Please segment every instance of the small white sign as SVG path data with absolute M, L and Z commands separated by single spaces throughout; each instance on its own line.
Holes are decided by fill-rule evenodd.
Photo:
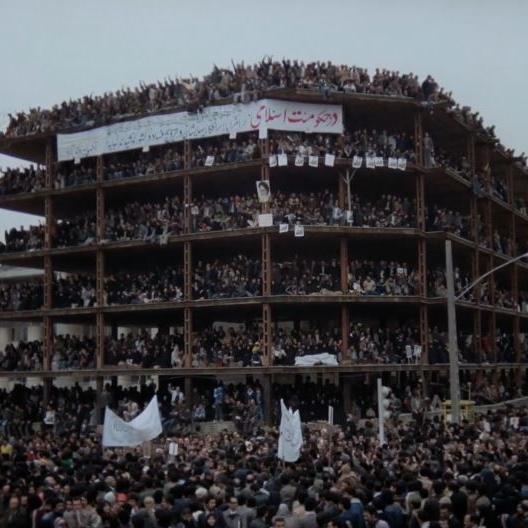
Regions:
M 264 214 L 259 214 L 258 217 L 258 223 L 259 227 L 271 227 L 273 224 L 273 215 L 270 213 L 266 213 Z
M 294 234 L 295 237 L 304 237 L 304 226 L 300 225 L 295 225 Z
M 397 169 L 398 167 L 398 161 L 396 158 L 390 157 L 388 159 L 388 168 L 393 169 Z
M 309 155 L 309 166 L 317 168 L 318 166 L 319 160 L 318 156 Z
M 288 164 L 288 158 L 287 154 L 279 154 L 278 157 L 278 166 L 287 166 Z
M 150 148 L 150 146 L 148 145 L 144 145 L 142 149 L 142 152 L 146 153 L 149 152 Z
M 406 171 L 407 161 L 405 158 L 398 158 L 397 165 L 399 170 Z
M 260 128 L 259 131 L 259 139 L 266 139 L 268 136 L 268 132 L 267 128 Z
M 295 158 L 295 166 L 302 167 L 304 164 L 304 159 L 305 159 L 303 155 L 297 154 Z
M 205 162 L 205 166 L 209 167 L 213 166 L 215 159 L 215 157 L 210 155 L 208 157 L 207 155 Z
M 331 167 L 333 167 L 335 163 L 335 155 L 331 154 L 326 154 L 325 157 L 325 165 Z
M 77 165 L 79 165 L 81 162 L 80 158 L 75 158 L 74 160 L 74 164 Z
M 275 155 L 270 155 L 269 158 L 269 166 L 272 167 L 276 167 L 277 165 L 277 156 Z
M 378 167 L 382 167 L 384 166 L 383 157 L 375 157 L 375 166 Z
M 366 167 L 369 169 L 374 169 L 376 165 L 375 164 L 375 157 L 371 156 L 367 156 L 366 159 Z
M 177 456 L 178 454 L 178 444 L 175 442 L 170 442 L 169 445 L 168 452 L 169 450 L 169 455 L 173 456 Z
M 355 155 L 353 158 L 352 165 L 353 168 L 361 168 L 363 162 L 363 158 Z
M 234 140 L 236 140 L 237 134 L 235 131 L 231 131 L 229 135 L 229 139 Z
M 282 234 L 287 233 L 289 230 L 289 224 L 285 223 L 281 223 L 280 225 L 279 223 L 279 233 Z

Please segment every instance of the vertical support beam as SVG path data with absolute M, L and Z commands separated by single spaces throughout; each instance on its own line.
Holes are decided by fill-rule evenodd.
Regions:
M 262 361 L 263 367 L 272 366 L 273 361 L 272 354 L 272 328 L 271 311 L 271 307 L 269 303 L 263 303 L 262 306 Z
M 184 244 L 184 297 L 185 301 L 191 301 L 192 299 L 193 267 L 192 264 L 192 245 L 190 241 L 186 241 Z
M 427 247 L 425 238 L 420 238 L 417 243 L 418 263 L 418 268 L 419 288 L 418 295 L 422 297 L 427 297 L 427 261 L 426 251 Z
M 53 277 L 52 260 L 50 255 L 44 255 L 44 264 L 43 287 L 43 307 L 46 311 L 52 309 L 53 305 Z
M 52 388 L 52 379 L 47 377 L 43 379 L 43 404 L 46 408 L 50 400 Z
M 184 207 L 184 232 L 187 234 L 193 231 L 191 210 L 192 206 L 192 180 L 190 174 L 185 174 L 183 182 L 183 191 L 184 195 L 183 199 Z
M 349 265 L 348 240 L 343 236 L 340 240 L 340 284 L 341 290 L 343 294 L 347 294 L 349 291 L 348 277 Z
M 425 189 L 424 174 L 419 172 L 416 176 L 416 208 L 417 228 L 424 231 L 426 230 L 426 218 Z
M 191 368 L 192 364 L 193 340 L 193 333 L 192 308 L 184 308 L 184 368 Z
M 46 143 L 45 158 L 46 171 L 45 178 L 45 186 L 47 190 L 53 190 L 55 181 L 56 161 L 54 151 L 54 138 L 49 138 Z
M 498 357 L 498 352 L 496 344 L 496 314 L 494 308 L 490 315 L 489 333 L 492 350 L 492 356 L 494 363 L 502 359 Z
M 96 367 L 98 370 L 103 368 L 105 361 L 104 349 L 105 345 L 105 323 L 104 314 L 98 309 L 96 316 Z
M 428 347 L 429 342 L 428 319 L 428 310 L 427 305 L 420 305 L 419 312 L 419 331 L 420 345 L 422 348 L 421 364 L 429 364 Z
M 95 400 L 95 407 L 96 425 L 102 425 L 104 421 L 102 410 L 102 400 L 101 396 L 103 395 L 104 385 L 104 378 L 99 375 L 96 379 L 96 392 L 97 392 Z
M 96 182 L 101 184 L 104 180 L 104 159 L 102 155 L 98 155 L 96 159 Z
M 184 381 L 184 390 L 185 402 L 186 406 L 188 409 L 192 409 L 193 405 L 193 387 L 192 378 L 189 376 L 185 376 Z
M 264 374 L 262 377 L 262 395 L 264 407 L 264 420 L 267 425 L 272 425 L 274 421 L 272 405 L 272 387 L 271 374 Z
M 514 355 L 514 360 L 517 364 L 521 362 L 522 351 L 520 339 L 520 318 L 517 314 L 513 319 L 512 331 L 513 335 Z
M 515 197 L 514 184 L 515 186 L 513 168 L 511 161 L 509 161 L 506 171 L 506 181 L 508 189 L 507 198 L 509 205 L 513 208 L 515 208 Z
M 479 225 L 478 202 L 476 197 L 472 193 L 470 200 L 470 220 L 471 236 L 473 241 L 478 245 L 479 243 Z
M 45 249 L 51 249 L 53 245 L 53 241 L 55 230 L 55 221 L 53 203 L 53 197 L 48 196 L 44 199 L 45 217 L 44 246 Z
M 261 253 L 262 263 L 262 296 L 270 296 L 272 293 L 272 272 L 271 249 L 271 238 L 269 233 L 264 233 L 261 238 L 262 249 Z
M 470 133 L 467 137 L 466 151 L 466 155 L 468 162 L 470 166 L 471 174 L 471 179 L 475 173 L 476 162 L 475 153 L 475 137 L 473 133 Z
M 261 236 L 261 259 L 262 281 L 262 296 L 270 296 L 272 293 L 272 269 L 271 246 L 271 237 L 269 233 L 263 233 Z M 268 138 L 259 141 L 260 146 L 260 150 L 262 154 L 261 169 L 261 179 L 270 182 L 269 153 L 270 147 Z M 267 356 L 268 365 L 271 357 L 271 334 L 270 334 L 268 343 L 265 328 L 265 317 L 264 312 L 270 313 L 269 305 L 267 310 L 263 308 L 263 324 L 264 336 L 263 340 L 264 346 L 264 355 Z M 270 212 L 270 202 L 261 204 L 261 210 L 263 214 Z M 271 333 L 271 318 L 269 316 L 269 329 Z
M 342 174 L 338 172 L 338 205 L 342 210 L 348 209 L 348 205 L 347 201 L 348 193 L 347 184 Z
M 493 307 L 494 306 L 496 299 L 496 290 L 495 275 L 491 274 L 489 277 L 488 281 L 489 285 L 489 293 L 490 303 Z M 494 259 L 492 255 L 490 255 L 488 259 L 488 270 L 492 270 L 494 267 Z
M 45 316 L 43 319 L 43 370 L 47 371 L 51 370 L 51 361 L 53 353 L 53 325 L 51 317 Z
M 343 365 L 351 365 L 351 359 L 349 351 L 349 341 L 350 319 L 350 313 L 348 304 L 342 304 L 341 307 L 341 359 Z
M 184 158 L 184 169 L 188 169 L 187 170 L 192 168 L 192 145 L 190 140 L 185 140 L 184 143 L 184 152 L 183 150 Z
M 415 152 L 416 164 L 422 168 L 424 164 L 423 145 L 423 128 L 422 113 L 418 108 L 414 115 L 414 132 Z
M 97 250 L 96 255 L 96 301 L 99 308 L 105 305 L 105 284 L 104 280 L 105 274 L 105 253 L 101 250 Z
M 105 238 L 106 229 L 105 226 L 105 199 L 104 192 L 103 188 L 98 186 L 96 190 L 96 207 L 97 243 L 100 244 Z
M 454 279 L 452 249 L 452 244 L 450 240 L 446 240 L 445 246 L 446 258 L 447 305 L 449 356 L 450 389 L 451 409 L 452 423 L 457 424 L 460 422 L 460 390 L 459 367 L 458 353 L 457 332 L 456 309 L 454 285 Z
M 474 352 L 475 360 L 476 363 L 480 363 L 483 361 L 482 354 L 481 340 L 482 332 L 482 317 L 480 309 L 475 309 L 473 313 L 473 339 L 472 343 Z

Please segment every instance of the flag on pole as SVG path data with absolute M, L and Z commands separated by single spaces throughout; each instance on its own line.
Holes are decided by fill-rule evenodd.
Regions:
M 281 415 L 280 432 L 278 446 L 278 458 L 286 462 L 295 462 L 299 459 L 301 448 L 303 443 L 300 414 L 298 409 L 294 412 L 286 406 L 281 398 Z
M 134 447 L 142 443 L 153 439 L 161 434 L 162 428 L 158 405 L 157 395 L 155 395 L 145 409 L 135 418 L 128 423 L 123 420 L 107 407 L 105 410 L 102 444 L 105 447 Z

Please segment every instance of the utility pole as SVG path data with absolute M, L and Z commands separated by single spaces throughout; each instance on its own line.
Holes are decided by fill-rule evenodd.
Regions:
M 460 422 L 460 391 L 459 368 L 457 337 L 456 308 L 452 251 L 452 242 L 447 239 L 445 244 L 446 262 L 447 301 L 448 331 L 449 372 L 450 380 L 451 418 L 452 423 L 457 424 Z

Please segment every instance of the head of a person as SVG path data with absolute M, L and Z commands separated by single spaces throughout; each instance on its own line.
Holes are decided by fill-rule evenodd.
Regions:
M 155 501 L 153 497 L 151 496 L 147 496 L 144 500 L 144 507 L 149 510 L 154 509 L 155 505 Z
M 276 519 L 275 517 L 273 524 L 273 528 L 285 528 L 286 526 L 285 519 L 282 517 L 277 517 Z
M 14 495 L 10 497 L 9 502 L 9 509 L 12 510 L 16 510 L 18 509 L 20 505 L 20 501 L 18 497 Z
M 374 524 L 377 520 L 377 512 L 375 507 L 371 504 L 370 504 L 365 507 L 364 512 L 364 519 L 366 523 L 370 525 Z
M 83 506 L 81 498 L 74 498 L 72 502 L 72 507 L 73 511 L 79 511 L 83 509 Z
M 208 514 L 206 518 L 206 523 L 207 527 L 213 527 L 216 525 L 217 521 L 216 516 L 213 514 Z
M 239 504 L 238 501 L 237 497 L 233 496 L 229 498 L 229 510 L 232 512 L 236 512 L 238 509 Z

